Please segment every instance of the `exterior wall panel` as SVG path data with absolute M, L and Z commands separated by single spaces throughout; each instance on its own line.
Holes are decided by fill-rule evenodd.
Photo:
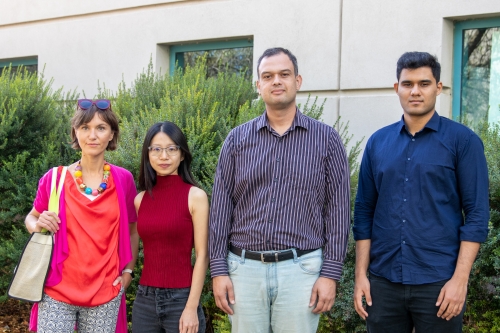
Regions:
M 393 91 L 397 59 L 405 51 L 427 51 L 437 55 L 442 64 L 442 79 L 445 89 L 438 102 L 438 113 L 451 117 L 451 93 L 453 89 L 453 39 L 454 21 L 488 17 L 500 17 L 500 0 L 453 0 L 409 2 L 396 0 L 374 1 L 352 0 L 200 0 L 118 0 L 102 1 L 98 0 L 78 1 L 53 0 L 49 4 L 42 0 L 0 0 L 0 60 L 30 57 L 38 57 L 39 71 L 45 66 L 45 77 L 54 78 L 54 86 L 85 93 L 86 98 L 94 98 L 99 83 L 115 91 L 122 79 L 129 85 L 148 64 L 151 59 L 157 71 L 169 72 L 169 45 L 202 41 L 220 41 L 242 37 L 253 39 L 254 55 L 253 73 L 255 81 L 258 56 L 268 47 L 282 46 L 290 49 L 298 58 L 300 72 L 304 79 L 298 102 L 304 102 L 308 94 L 326 99 L 324 120 L 332 125 L 339 114 L 344 121 L 350 120 L 350 129 L 356 138 L 367 137 L 377 129 L 397 120 L 402 112 L 397 96 Z

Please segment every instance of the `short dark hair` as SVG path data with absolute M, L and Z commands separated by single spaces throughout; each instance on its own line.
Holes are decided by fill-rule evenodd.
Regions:
M 267 57 L 269 57 L 283 53 L 283 54 L 287 55 L 293 64 L 294 68 L 294 73 L 296 77 L 298 74 L 298 66 L 296 57 L 287 49 L 280 47 L 276 47 L 274 48 L 270 48 L 264 51 L 264 52 L 260 57 L 258 60 L 257 67 L 257 71 L 259 79 L 260 77 L 259 68 L 262 60 Z
M 117 115 L 112 111 L 111 104 L 107 110 L 100 110 L 95 104 L 88 109 L 83 110 L 77 106 L 77 108 L 71 120 L 71 145 L 73 149 L 77 150 L 81 150 L 78 140 L 76 136 L 76 129 L 82 125 L 91 122 L 95 114 L 97 113 L 101 119 L 109 125 L 114 134 L 112 140 L 108 144 L 106 150 L 112 151 L 116 150 L 119 137 L 119 121 Z
M 437 59 L 437 57 L 430 54 L 426 52 L 405 52 L 399 59 L 397 63 L 397 79 L 399 83 L 400 76 L 403 69 L 415 69 L 423 67 L 430 67 L 434 78 L 436 79 L 436 82 L 440 82 L 440 76 L 441 68 L 440 64 Z
M 161 132 L 165 133 L 174 143 L 180 147 L 183 158 L 178 168 L 178 173 L 184 182 L 197 187 L 199 186 L 192 175 L 191 168 L 192 156 L 189 149 L 186 137 L 180 128 L 172 122 L 167 121 L 156 123 L 149 128 L 147 132 L 143 143 L 139 176 L 139 186 L 141 190 L 148 191 L 151 196 L 152 190 L 156 184 L 157 178 L 156 171 L 152 168 L 149 157 L 149 147 L 155 135 Z

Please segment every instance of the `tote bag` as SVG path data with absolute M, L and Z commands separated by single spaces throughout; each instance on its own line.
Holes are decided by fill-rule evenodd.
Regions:
M 54 241 L 53 234 L 44 229 L 40 232 L 33 232 L 26 244 L 14 272 L 12 280 L 8 290 L 8 296 L 15 299 L 31 302 L 37 302 L 41 301 L 44 287 L 51 261 Z M 57 175 L 57 167 L 53 167 L 53 171 L 50 196 L 49 201 L 49 211 L 59 214 L 59 202 L 60 196 L 64 183 L 67 167 L 63 168 L 57 189 L 56 187 Z

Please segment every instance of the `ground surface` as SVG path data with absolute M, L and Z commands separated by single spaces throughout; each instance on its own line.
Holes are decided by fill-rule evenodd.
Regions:
M 10 299 L 6 302 L 0 302 L 0 333 L 29 333 L 28 327 L 29 315 L 30 317 L 31 304 Z

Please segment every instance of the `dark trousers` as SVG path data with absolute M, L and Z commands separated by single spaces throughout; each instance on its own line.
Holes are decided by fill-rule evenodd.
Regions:
M 133 304 L 132 315 L 132 331 L 135 333 L 164 333 L 179 332 L 179 321 L 187 302 L 189 296 L 190 288 L 169 289 L 167 288 L 157 288 L 139 285 L 138 288 L 136 298 Z M 204 333 L 206 324 L 204 314 L 200 304 L 197 310 L 199 325 L 198 333 Z
M 372 306 L 367 307 L 368 317 L 366 321 L 368 333 L 380 333 L 384 332 L 393 333 L 411 333 L 414 327 L 416 333 L 462 333 L 462 322 L 465 306 L 460 315 L 447 321 L 436 316 L 439 308 L 435 304 L 442 288 L 447 281 L 442 281 L 434 283 L 422 285 L 405 285 L 391 282 L 387 279 L 371 275 L 370 278 L 370 288 L 372 299 Z

